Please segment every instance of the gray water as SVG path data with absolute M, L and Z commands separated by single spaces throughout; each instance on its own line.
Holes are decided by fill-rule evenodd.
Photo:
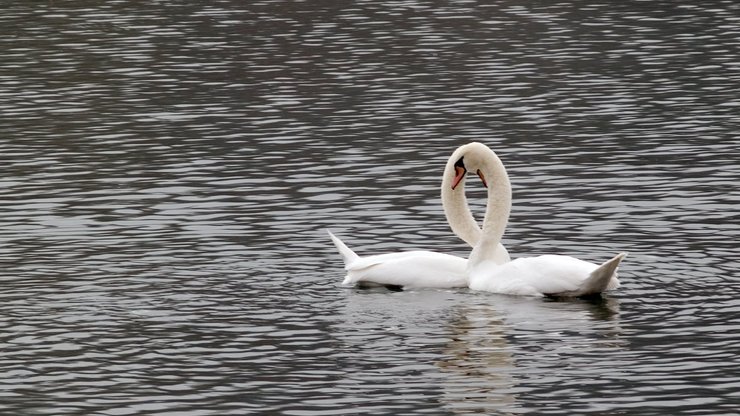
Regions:
M 471 414 L 740 415 L 740 252 L 740 6 L 735 1 L 517 2 L 308 2 L 227 0 L 187 4 L 160 2 L 19 2 L 6 5 L 0 17 L 0 359 L 0 413 L 16 415 Z M 361 255 L 425 248 L 465 256 L 470 251 L 447 227 L 437 193 L 444 162 L 456 146 L 475 140 L 489 144 L 505 162 L 514 187 L 514 209 L 503 241 L 514 257 L 558 252 L 597 262 L 623 250 L 631 253 L 619 271 L 623 286 L 600 301 L 550 301 L 457 290 L 365 290 L 341 287 L 342 262 L 324 232 L 330 227 Z M 483 189 L 470 190 L 476 213 L 483 212 Z

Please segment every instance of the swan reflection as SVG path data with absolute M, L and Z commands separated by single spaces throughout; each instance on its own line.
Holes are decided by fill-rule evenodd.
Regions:
M 454 414 L 519 414 L 523 408 L 517 397 L 528 392 L 529 388 L 521 382 L 532 374 L 539 374 L 542 367 L 548 367 L 553 360 L 565 366 L 578 364 L 568 362 L 573 356 L 574 343 L 579 347 L 578 354 L 587 354 L 591 351 L 623 347 L 625 342 L 620 339 L 619 314 L 619 300 L 613 299 L 581 300 L 558 302 L 499 295 L 476 297 L 474 304 L 459 306 L 448 326 L 454 334 L 445 347 L 446 358 L 438 362 L 437 366 L 447 375 L 441 399 Z
M 605 351 L 625 348 L 626 343 L 621 336 L 618 299 L 556 301 L 461 290 L 416 290 L 392 292 L 382 288 L 368 289 L 348 289 L 343 312 L 333 324 L 333 333 L 337 340 L 338 358 L 347 362 L 351 369 L 339 383 L 339 387 L 349 392 L 361 390 L 364 396 L 396 406 L 414 408 L 430 400 L 443 403 L 448 411 L 457 414 L 518 414 L 526 409 L 543 385 L 549 386 L 566 377 L 582 377 L 584 385 L 590 383 L 589 366 L 606 364 L 599 361 Z

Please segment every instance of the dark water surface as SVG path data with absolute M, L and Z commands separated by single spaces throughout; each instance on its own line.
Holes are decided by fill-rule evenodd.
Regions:
M 190 3 L 111 1 L 98 4 L 71 1 L 8 3 L 0 18 L 0 283 L 0 413 L 18 415 L 468 414 L 735 415 L 740 413 L 740 5 L 734 1 L 417 2 L 413 1 L 344 2 L 230 1 Z M 474 139 L 490 145 L 507 165 L 514 188 L 514 208 L 504 242 L 514 257 L 557 252 L 599 262 L 622 250 L 631 252 L 620 273 L 623 286 L 600 302 L 556 302 L 455 290 L 388 291 L 341 288 L 342 263 L 323 230 L 330 227 L 361 254 L 429 248 L 465 256 L 469 249 L 448 230 L 437 193 L 444 162 L 455 147 Z M 483 190 L 471 190 L 475 211 L 482 212 Z

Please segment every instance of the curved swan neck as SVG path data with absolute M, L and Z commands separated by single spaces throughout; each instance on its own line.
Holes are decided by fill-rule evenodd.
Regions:
M 507 173 L 503 164 L 493 151 L 481 143 L 474 142 L 458 148 L 449 159 L 446 165 L 442 182 L 441 196 L 446 217 L 454 233 L 473 247 L 483 245 L 478 251 L 492 257 L 506 227 L 511 206 L 511 189 Z M 480 171 L 488 185 L 488 200 L 482 231 L 474 218 L 469 208 L 465 194 L 465 175 L 453 190 L 452 186 L 457 176 L 455 166 L 460 163 L 465 166 L 466 171 L 474 173 Z
M 512 201 L 512 192 L 510 182 L 504 166 L 497 156 L 493 154 L 492 162 L 487 172 L 482 169 L 484 176 L 491 179 L 488 180 L 488 190 L 487 207 L 483 223 L 483 237 L 481 241 L 492 242 L 497 245 L 502 237 L 505 231 L 511 209 Z
M 487 182 L 488 190 L 487 205 L 481 237 L 471 253 L 470 258 L 470 266 L 474 266 L 483 261 L 491 259 L 505 231 L 512 204 L 512 194 L 511 185 L 504 165 L 495 153 L 485 146 L 480 145 L 484 147 L 478 151 L 479 160 L 477 168 L 481 173 Z
M 453 190 L 452 185 L 455 174 L 454 164 L 456 155 L 453 155 L 449 160 L 444 171 L 441 189 L 441 197 L 444 210 L 448 223 L 455 234 L 473 248 L 477 244 L 480 239 L 481 231 L 470 210 L 465 194 L 465 178 L 463 178 Z

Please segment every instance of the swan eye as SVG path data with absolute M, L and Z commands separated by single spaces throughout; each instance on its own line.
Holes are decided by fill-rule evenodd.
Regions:
M 455 168 L 461 168 L 465 170 L 466 170 L 463 160 L 464 160 L 464 157 L 462 157 L 456 161 L 454 165 Z

